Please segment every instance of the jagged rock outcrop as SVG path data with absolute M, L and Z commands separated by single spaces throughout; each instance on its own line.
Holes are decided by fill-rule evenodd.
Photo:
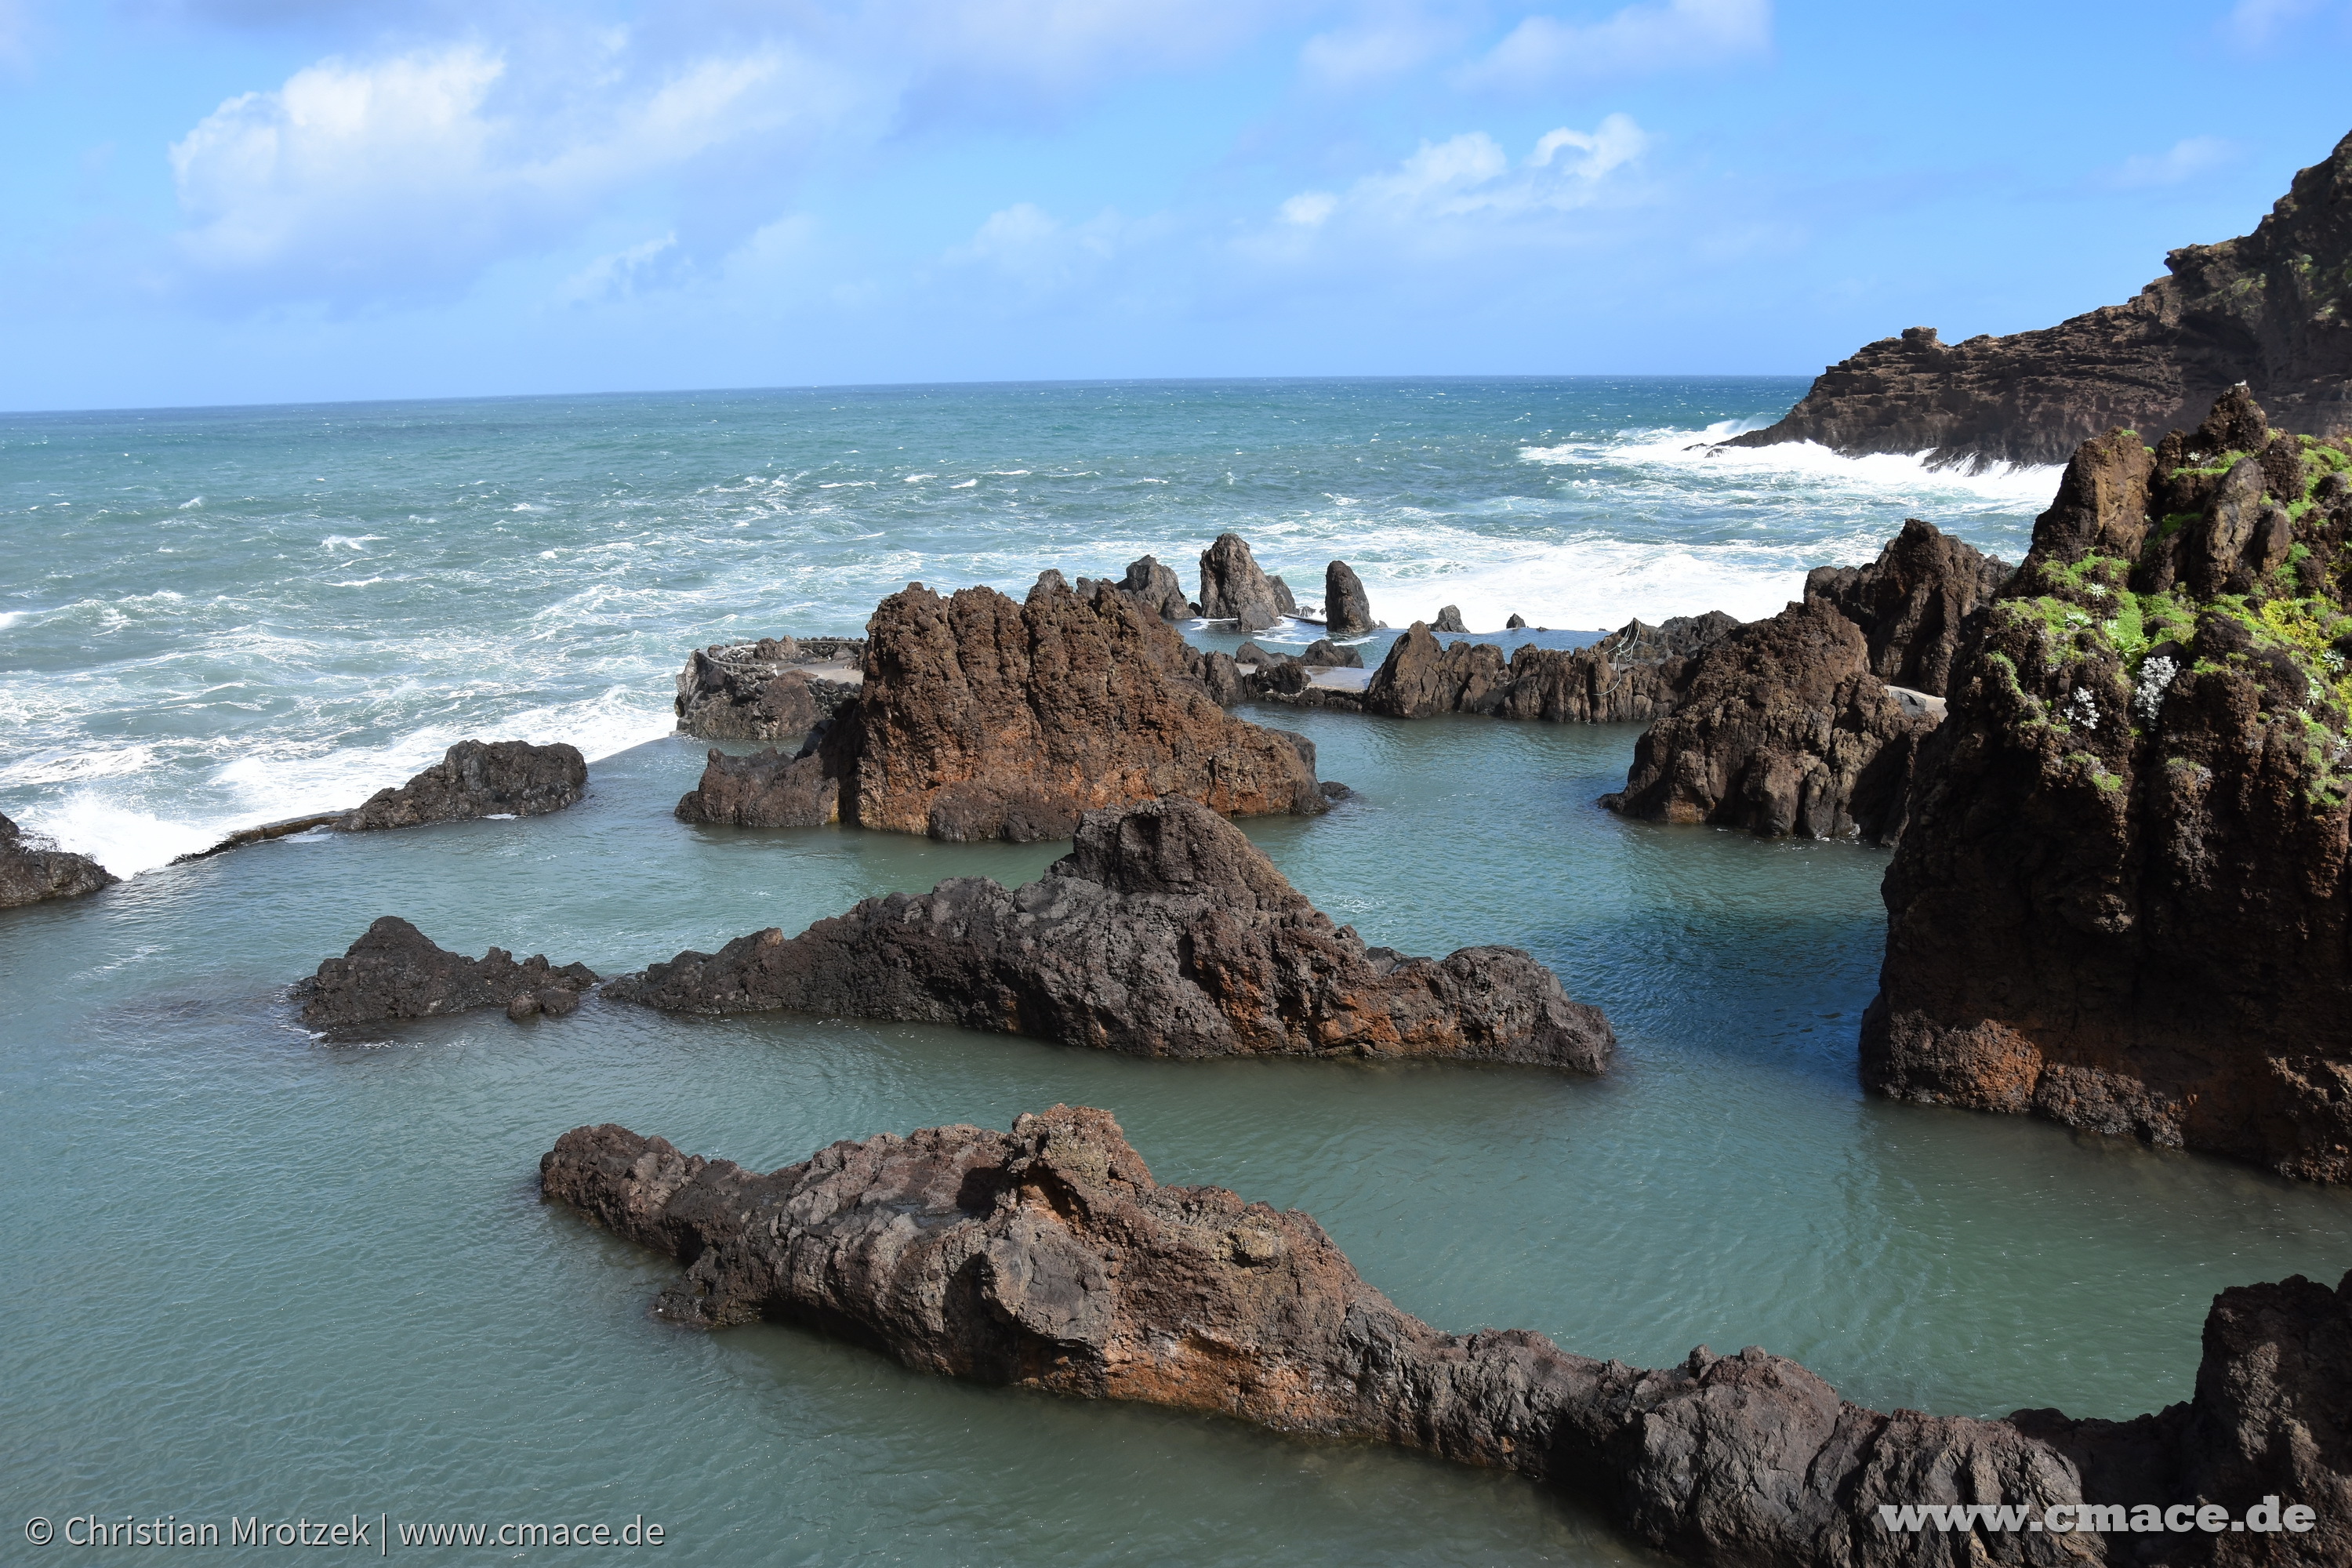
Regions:
M 1935 464 L 2060 463 L 2082 442 L 2114 427 L 2151 431 L 2191 425 L 2217 395 L 2245 381 L 2281 430 L 2328 437 L 2352 431 L 2352 135 L 2323 163 L 2298 172 L 2288 192 L 2247 237 L 2177 248 L 2166 257 L 2167 273 L 2125 304 L 2100 308 L 2046 329 L 1944 345 L 1934 329 L 1917 327 L 1869 345 L 1823 373 L 1790 413 L 1769 428 L 1732 438 L 1740 447 L 1808 439 L 1846 453 L 1926 453 Z
M 579 750 L 562 742 L 541 746 L 515 741 L 491 742 L 467 740 L 449 747 L 442 762 L 419 773 L 400 787 L 381 790 L 361 805 L 331 824 L 343 831 L 375 830 L 497 816 L 528 816 L 551 813 L 576 803 L 584 795 L 587 767 Z
M 856 696 L 865 642 L 852 638 L 794 638 L 786 637 L 730 645 L 716 644 L 694 651 L 677 679 L 674 706 L 680 731 L 705 739 L 772 741 L 801 735 Z
M 1037 881 L 1009 890 L 989 879 L 951 879 L 927 894 L 875 898 L 790 940 L 775 928 L 732 941 L 716 955 L 690 952 L 611 984 L 608 995 L 670 1011 L 719 1014 L 774 1009 L 957 1025 L 1139 1055 L 1174 1057 L 1272 1054 L 1456 1058 L 1602 1070 L 1614 1040 L 1601 1012 L 1569 1000 L 1553 973 L 1517 948 L 1466 948 L 1439 962 L 1371 947 L 1315 910 L 1243 834 L 1211 809 L 1172 798 L 1087 815 L 1072 852 Z
M 1565 652 L 1522 644 L 1505 665 L 1498 647 L 1468 641 L 1441 646 L 1425 624 L 1417 623 L 1393 643 L 1363 694 L 1364 710 L 1391 717 L 1418 718 L 1453 711 L 1487 713 L 1507 718 L 1575 722 L 1646 722 L 1675 710 L 1696 672 L 1696 658 L 1736 630 L 1741 623 L 1717 611 L 1700 617 L 1674 617 L 1657 627 L 1634 621 L 1587 648 Z
M 1524 617 L 1514 612 L 1506 621 L 1506 630 L 1515 630 L 1525 629 L 1528 625 Z
M 1314 641 L 1298 656 L 1297 662 L 1313 668 L 1363 668 L 1361 653 L 1355 647 L 1339 646 L 1327 637 Z
M 867 1344 L 919 1371 L 1065 1394 L 1219 1413 L 1286 1432 L 1381 1441 L 1520 1474 L 1588 1500 L 1630 1535 L 1687 1560 L 1730 1568 L 2062 1568 L 2123 1560 L 2138 1537 L 1997 1529 L 1890 1531 L 1881 1505 L 2021 1505 L 2038 1522 L 2052 1505 L 2221 1500 L 2238 1511 L 2276 1493 L 2316 1507 L 2325 1531 L 2156 1537 L 2169 1563 L 2298 1568 L 2341 1563 L 2351 1510 L 2343 1396 L 2352 1359 L 2352 1278 L 2336 1292 L 2300 1279 L 2222 1292 L 2210 1320 L 2195 1401 L 2147 1418 L 2159 1490 L 2110 1489 L 2114 1427 L 2036 1411 L 2002 1422 L 1854 1406 L 1802 1365 L 1753 1347 L 1726 1357 L 1698 1347 L 1680 1366 L 1647 1371 L 1577 1355 L 1527 1330 L 1446 1334 L 1403 1312 L 1361 1278 L 1315 1220 L 1216 1188 L 1160 1186 L 1108 1112 L 1060 1105 L 1015 1119 L 1010 1133 L 957 1125 L 833 1144 L 803 1162 L 761 1174 L 608 1124 L 568 1131 L 541 1162 L 543 1197 L 686 1266 L 654 1305 L 664 1320 L 709 1330 L 769 1318 L 804 1324 Z
M 1990 600 L 2015 569 L 1917 519 L 1908 519 L 1874 563 L 1857 567 L 1822 567 L 1807 574 L 1804 597 L 1823 600 L 1861 629 L 1868 647 L 1870 671 L 1887 684 L 1940 696 L 1946 693 L 1966 617 Z
M 599 977 L 583 963 L 553 967 L 542 954 L 519 962 L 495 946 L 479 961 L 438 948 L 405 920 L 386 916 L 377 919 L 342 957 L 324 960 L 313 977 L 296 983 L 292 994 L 302 1005 L 301 1019 L 315 1027 L 333 1027 L 450 1014 L 487 1006 L 502 1006 L 515 1019 L 541 1013 L 562 1015 L 575 1010 L 582 995 Z
M 1357 574 L 1344 561 L 1333 560 L 1327 567 L 1324 605 L 1326 630 L 1328 637 L 1358 637 L 1375 629 L 1381 625 L 1373 618 L 1365 590 Z
M 1296 613 L 1297 605 L 1291 592 L 1279 577 L 1269 578 L 1257 564 L 1248 544 L 1234 533 L 1222 533 L 1201 557 L 1201 616 L 1211 620 L 1234 619 L 1244 632 L 1264 629 Z
M 1899 837 L 1919 740 L 1935 728 L 1938 716 L 1903 700 L 1871 671 L 1869 647 L 1862 630 L 1822 598 L 1809 598 L 1768 619 L 1749 624 L 1706 653 L 1682 702 L 1640 737 L 1625 790 L 1602 797 L 1601 805 L 1628 816 L 1679 823 L 1744 826 L 1762 837 L 1859 837 L 1878 844 Z
M 1959 656 L 1945 723 L 1924 750 L 1908 826 L 1884 884 L 1890 925 L 1880 994 L 1864 1022 L 1864 1081 L 1897 1098 L 2045 1116 L 2073 1125 L 2232 1155 L 2309 1180 L 2352 1180 L 2352 681 L 2346 678 L 2352 451 L 2306 437 L 2273 440 L 2251 398 L 2231 394 L 2196 433 L 2168 435 L 2154 451 L 2124 431 L 2083 445 L 2035 531 L 2033 548 Z
M 1194 606 L 1186 599 L 1175 572 L 1149 553 L 1128 566 L 1118 585 L 1134 596 L 1150 611 L 1171 622 L 1186 619 L 1195 613 Z
M 0 909 L 19 907 L 51 899 L 78 896 L 115 884 L 119 879 L 89 857 L 60 850 L 24 834 L 15 822 L 0 814 Z
M 1179 794 L 1234 816 L 1326 810 L 1311 766 L 1290 738 L 1226 715 L 1222 705 L 1243 699 L 1243 679 L 1228 655 L 1201 653 L 1128 593 L 1104 579 L 1073 589 L 1049 571 L 1022 605 L 989 588 L 964 589 L 945 599 L 917 584 L 882 602 L 869 624 L 862 691 L 791 760 L 772 751 L 744 759 L 713 755 L 700 783 L 677 807 L 683 821 L 802 826 L 832 821 L 957 840 L 996 838 L 1032 841 L 1069 836 L 1085 810 Z
M 1467 635 L 1469 630 L 1463 619 L 1462 614 L 1457 605 L 1449 605 L 1442 607 L 1434 620 L 1430 625 L 1431 630 L 1437 633 Z

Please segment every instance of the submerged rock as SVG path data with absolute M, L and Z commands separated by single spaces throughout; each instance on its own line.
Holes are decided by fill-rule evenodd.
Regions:
M 1860 837 L 1874 843 L 1890 842 L 1900 834 L 1918 742 L 1937 724 L 1937 716 L 1919 704 L 1906 704 L 1869 669 L 1870 648 L 1861 630 L 1823 599 L 1813 598 L 1740 630 L 1706 653 L 1682 702 L 1641 736 L 1624 791 L 1601 797 L 1601 805 L 1625 815 L 1671 822 L 1744 826 L 1762 837 Z
M 677 680 L 675 705 L 680 731 L 707 739 L 771 741 L 801 735 L 856 696 L 865 642 L 851 638 L 793 638 L 787 637 L 731 645 L 715 645 L 695 651 Z
M 437 947 L 405 920 L 386 915 L 375 921 L 343 957 L 324 960 L 314 975 L 292 988 L 305 1023 L 321 1028 L 443 1015 L 489 1006 L 502 1006 L 518 1018 L 538 1012 L 562 1015 L 576 1009 L 580 994 L 598 983 L 596 974 L 581 963 L 554 968 L 542 954 L 518 963 L 505 951 L 493 947 L 478 961 Z
M 415 775 L 403 787 L 383 789 L 331 825 L 344 831 L 373 830 L 498 816 L 526 816 L 551 813 L 576 803 L 584 794 L 587 765 L 577 748 L 562 742 L 542 746 L 514 741 L 489 742 L 469 740 L 449 747 L 442 762 Z
M 1932 464 L 2062 463 L 2079 444 L 2111 427 L 2156 431 L 2190 424 L 2215 396 L 2242 380 L 2284 430 L 2327 437 L 2352 431 L 2352 407 L 2343 390 L 2352 376 L 2352 136 L 2345 137 L 2324 163 L 2298 172 L 2289 191 L 2248 237 L 2170 251 L 2167 273 L 2124 304 L 2101 308 L 2045 329 L 1946 345 L 1932 328 L 1916 327 L 1869 345 L 1823 373 L 1789 415 L 1769 428 L 1732 438 L 1731 446 L 1811 439 L 1844 453 L 1924 453 Z
M 1325 623 L 1328 637 L 1362 636 L 1381 625 L 1373 619 L 1367 595 L 1357 574 L 1343 561 L 1334 560 L 1327 567 L 1324 606 Z
M 1297 610 L 1287 586 L 1267 576 L 1257 564 L 1247 542 L 1233 532 L 1221 534 L 1201 559 L 1201 615 L 1208 620 L 1235 620 L 1244 632 L 1265 629 Z
M 541 1162 L 542 1196 L 687 1267 L 653 1309 L 664 1320 L 706 1330 L 772 1318 L 856 1339 L 919 1371 L 1064 1394 L 1223 1414 L 1285 1432 L 1386 1442 L 1520 1474 L 1582 1499 L 1649 1546 L 1722 1568 L 2063 1568 L 2130 1560 L 2135 1536 L 1977 1528 L 1890 1531 L 1878 1510 L 1920 1504 L 2009 1504 L 2039 1521 L 2052 1505 L 2220 1503 L 2239 1515 L 2268 1494 L 2312 1505 L 2323 1523 L 2310 1533 L 2155 1535 L 2169 1563 L 2308 1568 L 2344 1563 L 2351 1541 L 2352 1276 L 2335 1291 L 2300 1279 L 2222 1291 L 2209 1319 L 2195 1400 L 2136 1423 L 2070 1422 L 2055 1412 L 2022 1412 L 2007 1421 L 1874 1411 L 1848 1403 L 1811 1371 L 1756 1347 L 1650 1371 L 1580 1356 L 1526 1330 L 1446 1334 L 1403 1312 L 1361 1278 L 1315 1220 L 1213 1187 L 1160 1186 L 1108 1112 L 1058 1105 L 1000 1132 L 961 1124 L 841 1143 L 764 1175 L 608 1124 L 567 1131 Z
M 1945 721 L 1924 750 L 1910 819 L 1884 885 L 1890 925 L 1880 993 L 1863 1026 L 1864 1081 L 1896 1098 L 2049 1117 L 2072 1125 L 2237 1156 L 2298 1178 L 2352 1181 L 2352 689 L 2343 656 L 2352 631 L 2344 573 L 2352 563 L 2352 449 L 2291 437 L 2281 449 L 2251 398 L 2226 395 L 2198 431 L 2169 434 L 2152 452 L 2130 431 L 2084 443 L 2035 529 L 2033 548 L 1958 654 Z
M 950 1024 L 1152 1057 L 1290 1054 L 1450 1058 L 1543 1064 L 1601 1071 L 1614 1044 L 1604 1016 L 1567 997 L 1553 973 L 1517 948 L 1469 948 L 1435 961 L 1370 946 L 1314 909 L 1238 829 L 1205 806 L 1173 797 L 1086 816 L 1073 850 L 1037 881 L 1009 890 L 989 879 L 951 879 L 927 894 L 875 898 L 792 939 L 774 928 L 732 941 L 716 955 L 690 952 L 608 985 L 608 995 L 670 1011 L 717 1014 L 773 1009 Z
M 89 857 L 57 849 L 24 834 L 15 822 L 0 814 L 0 908 L 20 907 L 50 899 L 78 896 L 115 884 L 119 879 Z

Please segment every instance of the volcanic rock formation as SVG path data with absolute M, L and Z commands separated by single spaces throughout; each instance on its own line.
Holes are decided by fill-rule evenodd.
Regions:
M 1958 657 L 1948 718 L 1923 752 L 1909 823 L 1885 883 L 1890 926 L 1880 994 L 1864 1023 L 1863 1073 L 1869 1087 L 1905 1099 L 2046 1116 L 2074 1125 L 2238 1156 L 2296 1177 L 2352 1180 L 2352 769 L 2347 569 L 2352 569 L 2352 450 L 2305 437 L 2273 437 L 2242 390 L 2224 396 L 2201 427 L 2148 447 L 2120 430 L 2083 445 L 2035 531 L 2032 550 Z
M 1297 609 L 1291 592 L 1279 577 L 1268 577 L 1257 564 L 1248 544 L 1234 533 L 1222 533 L 1201 557 L 1201 616 L 1213 620 L 1235 619 L 1244 632 L 1265 629 Z
M 1467 635 L 1469 629 L 1462 618 L 1462 614 L 1457 605 L 1448 605 L 1442 607 L 1433 622 L 1430 623 L 1432 630 L 1438 633 Z
M 1738 629 L 1740 624 L 1720 611 L 1696 617 L 1675 617 L 1655 627 L 1636 620 L 1589 647 L 1567 652 L 1522 644 L 1507 664 L 1495 645 L 1467 641 L 1441 646 L 1427 625 L 1417 622 L 1393 643 L 1363 694 L 1364 710 L 1392 717 L 1419 718 L 1452 711 L 1486 713 L 1507 718 L 1575 722 L 1646 722 L 1675 710 L 1695 675 L 1696 657 Z
M 1810 599 L 1766 620 L 1752 623 L 1704 655 L 1682 703 L 1641 736 L 1624 792 L 1603 796 L 1601 804 L 1625 815 L 1673 822 L 1745 826 L 1762 837 L 1860 837 L 1885 843 L 1899 835 L 1918 740 L 1936 726 L 1937 715 L 1893 693 L 1868 668 L 1869 648 L 1861 630 L 1823 599 Z
M 553 812 L 575 804 L 584 794 L 587 768 L 580 751 L 566 742 L 541 746 L 514 741 L 489 742 L 467 740 L 449 747 L 443 761 L 414 776 L 404 786 L 381 790 L 361 805 L 331 824 L 344 831 L 372 830 L 497 816 L 528 816 Z
M 662 1319 L 704 1329 L 779 1318 L 854 1339 L 919 1371 L 1072 1394 L 1214 1412 L 1293 1433 L 1384 1441 L 1526 1476 L 1588 1500 L 1631 1535 L 1690 1561 L 1741 1568 L 1940 1568 L 1994 1563 L 2057 1568 L 2125 1560 L 2140 1537 L 1977 1528 L 1897 1531 L 1880 1522 L 1881 1505 L 2022 1504 L 2037 1521 L 2053 1504 L 2216 1501 L 2239 1515 L 2269 1494 L 2312 1507 L 2318 1531 L 2154 1537 L 2170 1564 L 2276 1568 L 2340 1566 L 2352 1546 L 2352 1277 L 2336 1291 L 2300 1279 L 2222 1292 L 2209 1321 L 2195 1401 L 2134 1423 L 2074 1422 L 2047 1410 L 1994 1421 L 1859 1408 L 1800 1364 L 1754 1348 L 1648 1371 L 1576 1355 L 1526 1330 L 1446 1334 L 1403 1312 L 1361 1279 L 1316 1221 L 1212 1187 L 1160 1186 L 1108 1112 L 1061 1106 L 1016 1119 L 1010 1133 L 955 1125 L 836 1144 L 765 1175 L 608 1124 L 568 1131 L 541 1163 L 543 1197 L 686 1266 L 654 1305 Z
M 695 651 L 677 680 L 676 710 L 680 731 L 706 739 L 772 741 L 801 735 L 856 696 L 865 644 L 861 638 L 793 638 L 788 637 L 732 645 L 715 645 Z
M 302 1003 L 301 1020 L 317 1027 L 334 1027 L 455 1013 L 487 1006 L 502 1006 L 516 1019 L 541 1012 L 560 1016 L 575 1010 L 582 994 L 598 982 L 596 973 L 578 963 L 556 969 L 541 954 L 518 963 L 507 952 L 494 947 L 479 961 L 438 948 L 405 920 L 385 915 L 375 921 L 343 957 L 324 960 L 313 977 L 296 983 L 292 995 Z
M 1150 611 L 1169 621 L 1183 620 L 1195 614 L 1195 607 L 1184 596 L 1176 573 L 1149 553 L 1129 566 L 1117 585 L 1136 597 Z
M 1333 560 L 1327 568 L 1324 605 L 1326 630 L 1328 637 L 1359 637 L 1376 628 L 1380 624 L 1373 619 L 1367 595 L 1357 574 L 1344 561 Z
M 2288 192 L 2248 237 L 2170 251 L 2167 273 L 2125 304 L 2101 308 L 2046 329 L 1944 345 L 1933 328 L 1916 328 L 1868 345 L 1823 374 L 1790 414 L 1771 427 L 1732 438 L 1737 447 L 1809 439 L 1848 454 L 1923 452 L 1932 463 L 2060 463 L 2083 441 L 2112 427 L 2159 430 L 2191 424 L 2219 393 L 2245 381 L 2282 430 L 2326 437 L 2352 431 L 2352 135 L 2323 163 L 2297 173 Z
M 791 761 L 772 751 L 753 759 L 712 758 L 700 784 L 677 808 L 681 820 L 785 826 L 833 820 L 949 839 L 1066 837 L 1085 810 L 1179 794 L 1235 816 L 1324 810 L 1311 765 L 1290 737 L 1223 714 L 1220 697 L 1240 698 L 1240 677 L 1228 656 L 1201 654 L 1135 598 L 1106 580 L 1073 591 L 1049 572 L 1021 605 L 989 588 L 965 588 L 944 599 L 916 584 L 883 601 L 869 624 L 861 696 Z
M 774 928 L 735 940 L 715 955 L 691 952 L 609 984 L 607 995 L 670 1011 L 717 1014 L 774 1009 L 957 1025 L 1139 1055 L 1181 1057 L 1264 1054 L 1432 1057 L 1556 1065 L 1596 1073 L 1605 1066 L 1614 1037 L 1599 1010 L 1570 1001 L 1553 973 L 1517 948 L 1465 948 L 1439 962 L 1367 946 L 1351 928 L 1334 928 L 1230 822 L 1190 800 L 1172 798 L 1087 815 L 1073 850 L 1036 881 L 1009 891 L 990 879 L 951 879 L 927 894 L 875 898 L 790 940 Z
M 1901 836 L 1919 741 L 1940 721 L 1952 661 L 1964 625 L 2011 574 L 2010 567 L 1915 518 L 1867 566 L 1816 569 L 1807 579 L 1807 599 L 1768 619 L 1748 624 L 1701 654 L 1682 703 L 1642 736 L 1625 789 L 1601 803 L 1625 815 L 1671 821 L 1746 826 L 1761 836 L 1855 837 L 1884 845 Z
M 18 907 L 50 899 L 77 896 L 115 884 L 119 879 L 89 857 L 56 849 L 26 836 L 11 819 L 0 814 L 0 908 Z

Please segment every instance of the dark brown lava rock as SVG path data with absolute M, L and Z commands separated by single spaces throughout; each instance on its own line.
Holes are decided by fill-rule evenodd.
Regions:
M 297 983 L 292 994 L 302 1003 L 301 1020 L 316 1027 L 333 1027 L 443 1015 L 489 1006 L 504 1007 L 516 1018 L 538 1012 L 562 1014 L 576 1009 L 580 994 L 598 982 L 595 973 L 579 963 L 556 968 L 541 954 L 517 963 L 508 952 L 493 947 L 478 961 L 438 948 L 405 920 L 386 915 L 376 920 L 343 957 L 324 960 L 314 977 Z
M 541 746 L 514 741 L 489 742 L 468 740 L 449 747 L 443 761 L 412 777 L 404 786 L 382 790 L 332 825 L 344 831 L 372 830 L 497 816 L 526 816 L 550 813 L 575 804 L 584 794 L 587 769 L 580 751 L 566 742 Z
M 59 850 L 26 836 L 12 820 L 0 814 L 0 908 L 15 908 L 50 899 L 81 895 L 115 884 L 119 879 L 89 857 Z
M 1452 1058 L 1603 1069 L 1614 1037 L 1600 1010 L 1570 1001 L 1552 973 L 1517 948 L 1467 948 L 1437 961 L 1372 947 L 1313 908 L 1236 827 L 1198 803 L 1173 797 L 1086 816 L 1072 852 L 1038 880 L 1010 890 L 985 878 L 949 879 L 928 894 L 875 898 L 792 939 L 774 928 L 732 941 L 715 955 L 691 952 L 611 983 L 606 994 L 673 1012 L 719 1014 L 773 1009 L 950 1024 L 1152 1057 L 1287 1054 Z

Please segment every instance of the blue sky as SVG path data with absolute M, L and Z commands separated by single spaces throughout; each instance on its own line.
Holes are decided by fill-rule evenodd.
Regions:
M 1644 0 L 1631 4 L 1274 0 L 0 0 L 0 279 L 8 305 L 0 407 L 29 409 L 932 380 L 1317 374 L 1812 372 L 1867 340 L 1927 323 L 1952 338 L 2041 325 L 2126 295 L 2158 273 L 2168 247 L 2241 234 L 2352 125 L 2343 79 L 2352 0 L 1933 5 Z

